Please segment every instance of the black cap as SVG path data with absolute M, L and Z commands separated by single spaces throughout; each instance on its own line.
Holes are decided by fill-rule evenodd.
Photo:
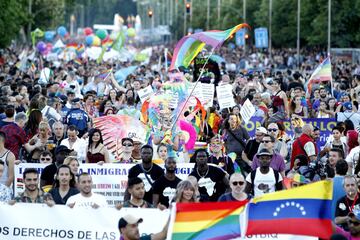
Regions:
M 68 149 L 67 147 L 63 145 L 60 145 L 56 147 L 55 151 L 55 155 L 59 154 L 61 152 L 65 152 L 69 153 L 73 150 Z
M 268 156 L 272 157 L 273 155 L 268 149 L 264 148 L 262 148 L 257 154 L 256 156 L 258 157 L 263 156 Z
M 80 102 L 80 98 L 75 98 L 70 102 L 74 104 Z

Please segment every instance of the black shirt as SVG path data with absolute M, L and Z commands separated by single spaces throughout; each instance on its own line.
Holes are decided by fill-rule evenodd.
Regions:
M 153 192 L 151 188 L 156 180 L 160 178 L 164 173 L 163 169 L 159 166 L 158 165 L 153 163 L 153 165 L 150 170 L 145 171 L 142 166 L 142 164 L 138 164 L 132 167 L 129 171 L 128 175 L 128 179 L 135 178 L 133 177 L 138 177 L 142 179 L 145 185 L 145 190 L 146 190 L 144 199 L 148 202 L 152 202 L 152 196 Z
M 208 159 L 208 163 L 211 163 L 219 166 L 220 167 L 230 175 L 234 173 L 234 165 L 232 160 L 229 156 L 225 155 L 222 156 L 218 158 L 214 157 L 216 156 L 211 155 Z
M 226 187 L 223 181 L 223 180 L 225 176 L 225 172 L 219 168 L 214 166 L 208 165 L 208 171 L 206 175 L 204 176 L 200 176 L 196 168 L 190 173 L 190 175 L 196 177 L 198 181 L 200 194 L 208 196 L 210 201 L 217 201 L 220 196 L 226 191 Z
M 248 141 L 244 150 L 244 152 L 250 161 L 252 161 L 254 157 L 258 151 L 260 145 L 261 144 L 254 139 L 252 139 Z
M 49 191 L 49 192 L 52 196 L 54 201 L 56 204 L 65 205 L 67 201 L 70 197 L 79 193 L 79 190 L 76 188 L 70 188 L 67 194 L 62 198 L 59 192 L 59 188 L 54 188 Z
M 41 180 L 44 181 L 44 185 L 43 186 L 49 185 L 53 185 L 54 181 L 54 177 L 57 171 L 57 167 L 54 162 L 44 168 L 41 175 Z
M 181 182 L 181 179 L 177 177 L 173 180 L 171 181 L 166 178 L 165 175 L 162 175 L 158 180 L 157 179 L 153 185 L 153 193 L 159 195 L 159 203 L 167 207 L 169 207 L 169 202 L 173 199 L 169 199 L 168 195 L 169 196 L 172 198 L 175 194 L 178 183 Z
M 360 197 L 358 197 L 354 204 L 354 201 L 347 198 L 346 195 L 345 195 L 338 200 L 336 206 L 335 217 L 342 217 L 346 216 L 350 213 L 350 209 L 356 205 L 360 204 Z M 348 229 L 347 223 L 341 225 L 345 230 L 349 230 Z

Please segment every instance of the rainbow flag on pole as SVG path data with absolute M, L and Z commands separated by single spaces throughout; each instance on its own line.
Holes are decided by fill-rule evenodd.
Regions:
M 220 202 L 198 203 L 179 203 L 172 209 L 173 213 L 172 212 L 173 219 L 172 224 L 169 228 L 168 237 L 167 239 L 178 240 L 200 240 L 204 239 L 211 240 L 222 240 L 235 238 L 241 236 L 240 225 L 240 214 L 248 201 L 237 202 Z
M 312 236 L 327 239 L 331 236 L 332 232 L 331 215 L 331 206 L 333 185 L 332 181 L 320 181 L 311 184 L 283 191 L 267 194 L 252 200 L 248 205 L 246 209 L 248 216 L 246 235 L 265 234 L 288 234 Z
M 317 66 L 317 67 L 312 74 L 307 84 L 307 91 L 310 95 L 312 91 L 312 85 L 315 83 L 323 82 L 328 81 L 332 81 L 331 63 L 330 58 L 331 57 L 327 57 L 321 64 Z
M 214 49 L 219 47 L 226 40 L 236 32 L 240 29 L 246 27 L 250 28 L 249 25 L 244 23 L 245 24 L 240 24 L 234 27 L 224 31 L 220 31 L 216 30 L 201 32 L 185 36 L 178 42 L 175 48 L 170 67 L 170 71 L 171 70 L 175 69 L 181 66 L 188 67 L 192 61 L 198 54 L 206 45 L 210 45 Z
M 104 80 L 111 74 L 112 70 L 112 68 L 108 69 L 102 72 L 95 77 L 100 78 Z

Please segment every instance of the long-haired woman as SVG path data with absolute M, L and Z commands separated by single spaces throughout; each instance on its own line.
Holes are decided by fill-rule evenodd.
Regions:
M 86 163 L 100 163 L 98 164 L 106 163 L 110 163 L 109 156 L 109 152 L 106 147 L 103 143 L 102 132 L 98 129 L 94 128 L 89 131 L 89 140 L 87 153 L 86 158 Z
M 180 203 L 184 203 L 197 202 L 196 194 L 195 193 L 195 189 L 193 185 L 190 181 L 186 180 L 182 181 L 177 185 L 176 193 L 175 194 L 175 202 Z

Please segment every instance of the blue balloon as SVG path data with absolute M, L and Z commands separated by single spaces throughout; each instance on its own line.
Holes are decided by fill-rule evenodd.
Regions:
M 49 42 L 52 42 L 54 37 L 54 32 L 48 31 L 46 31 L 44 35 L 45 40 Z
M 57 33 L 62 37 L 64 37 L 66 35 L 67 31 L 65 27 L 64 26 L 60 26 L 59 28 L 58 26 Z
M 93 41 L 93 37 L 94 36 L 90 35 L 86 37 L 85 40 L 86 44 L 90 46 L 91 44 L 92 46 Z

